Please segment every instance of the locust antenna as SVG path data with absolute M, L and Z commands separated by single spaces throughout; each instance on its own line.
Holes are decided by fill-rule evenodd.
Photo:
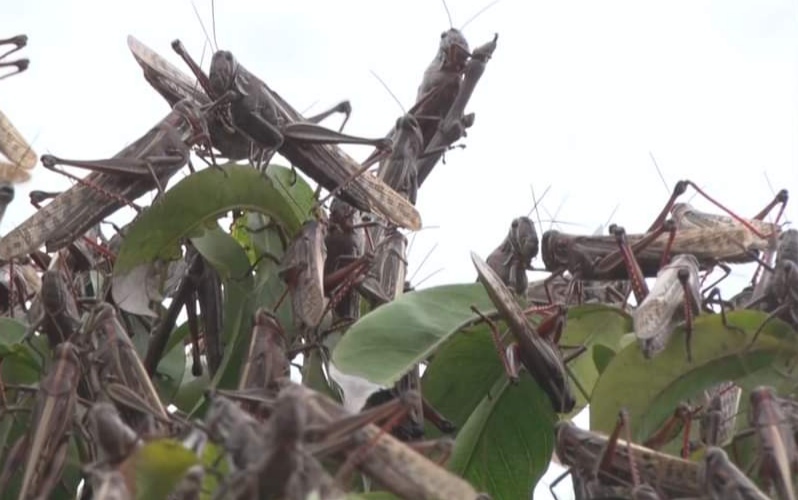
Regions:
M 380 82 L 385 89 L 391 96 L 398 105 L 404 114 L 408 114 L 401 102 L 384 81 L 380 78 L 378 74 L 372 70 L 370 70 L 371 74 Z
M 775 198 L 776 194 L 776 193 L 770 180 L 766 170 L 762 172 L 765 179 L 767 185 L 771 193 Z
M 562 199 L 559 206 L 558 207 L 554 214 L 551 218 L 553 221 L 556 220 L 557 216 L 567 200 L 569 196 L 567 193 Z M 553 226 L 554 222 L 550 224 L 549 230 L 551 230 Z
M 442 271 L 444 270 L 444 268 L 440 268 L 430 274 L 420 281 L 415 285 L 414 284 L 414 288 L 417 288 L 423 284 L 423 283 Z
M 449 22 L 450 28 L 453 28 L 453 24 L 451 15 L 447 4 L 445 0 L 441 0 L 447 16 Z
M 543 199 L 550 189 L 551 185 L 546 188 L 541 196 L 540 200 L 537 200 L 536 197 L 533 185 L 530 183 L 530 187 L 533 200 L 533 206 L 527 215 L 528 218 L 534 210 L 535 212 L 538 223 L 538 227 L 542 229 L 542 222 L 540 217 L 540 213 L 538 209 L 538 205 L 542 202 Z
M 408 281 L 412 282 L 415 277 L 420 270 L 421 270 L 428 259 L 437 247 L 439 243 L 435 243 L 435 245 L 428 251 L 415 271 Z
M 218 51 L 218 44 L 216 34 L 215 8 L 215 1 L 211 0 L 211 7 L 212 25 L 213 41 L 215 49 L 215 51 Z
M 663 184 L 667 192 L 670 194 L 670 189 L 667 182 L 666 181 L 662 172 L 659 167 L 653 154 L 650 150 L 649 155 Z
M 468 25 L 478 17 L 490 8 L 500 2 L 502 0 L 495 0 L 486 6 L 481 9 L 464 23 L 458 30 L 463 31 L 466 27 Z M 450 22 L 451 24 L 451 19 Z
M 200 23 L 200 27 L 202 28 L 202 32 L 205 33 L 205 39 L 208 43 L 213 49 L 213 43 L 210 36 L 208 36 L 208 30 L 205 29 L 205 23 L 202 22 L 202 17 L 197 9 L 197 4 L 192 0 L 191 1 L 191 8 L 194 9 L 194 15 L 197 16 L 197 19 Z
M 609 216 L 605 222 L 600 228 L 598 233 L 595 234 L 601 234 L 601 230 L 604 228 L 608 227 L 611 221 L 617 212 L 619 208 L 620 204 L 616 204 L 616 205 L 611 212 Z

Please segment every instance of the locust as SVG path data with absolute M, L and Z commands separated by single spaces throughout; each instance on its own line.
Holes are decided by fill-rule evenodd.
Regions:
M 752 346 L 762 329 L 772 318 L 779 317 L 794 325 L 798 325 L 798 229 L 788 229 L 779 235 L 775 264 L 770 275 L 762 275 L 766 282 L 761 293 L 754 290 L 752 299 L 744 306 L 747 310 L 758 305 L 769 312 L 768 318 L 762 323 L 755 333 L 751 343 Z
M 507 235 L 500 245 L 488 256 L 486 262 L 499 277 L 505 285 L 519 295 L 524 294 L 528 287 L 527 269 L 531 269 L 531 262 L 538 252 L 538 239 L 534 224 L 528 217 L 518 217 L 512 221 Z
M 474 113 L 465 115 L 464 110 L 473 92 L 497 46 L 498 33 L 492 40 L 475 49 L 464 68 L 464 76 L 452 103 L 446 110 L 437 126 L 435 133 L 429 141 L 425 141 L 425 148 L 423 157 L 419 159 L 418 168 L 418 182 L 419 186 L 423 183 L 445 150 L 465 135 L 465 129 L 473 125 L 474 119 Z
M 332 200 L 329 211 L 329 222 L 327 235 L 325 239 L 327 254 L 324 265 L 324 275 L 328 276 L 350 264 L 363 254 L 365 245 L 363 230 L 356 221 L 358 210 L 337 197 Z M 333 309 L 337 317 L 343 319 L 356 320 L 360 315 L 360 295 L 354 290 L 350 289 L 343 294 Z
M 254 388 L 261 388 L 276 393 L 278 389 L 277 382 L 280 378 L 290 376 L 290 365 L 286 350 L 285 339 L 285 333 L 276 316 L 272 313 L 263 308 L 259 308 L 254 314 L 254 323 L 247 356 L 240 375 L 238 389 L 243 390 Z
M 698 262 L 691 254 L 675 255 L 670 263 L 661 268 L 654 286 L 649 293 L 632 313 L 634 331 L 644 356 L 650 358 L 661 352 L 666 346 L 676 324 L 684 319 L 686 326 L 686 344 L 688 360 L 693 360 L 690 345 L 693 317 L 701 312 L 701 299 L 698 274 Z
M 751 403 L 749 417 L 749 423 L 753 427 L 758 438 L 759 474 L 768 484 L 774 484 L 779 497 L 783 500 L 794 500 L 796 496 L 794 481 L 795 474 L 798 473 L 798 447 L 795 440 L 792 427 L 783 410 L 782 406 L 775 396 L 775 390 L 771 387 L 760 386 L 753 389 L 750 395 Z
M 506 321 L 515 340 L 515 344 L 507 348 L 505 355 L 498 331 L 492 323 L 493 339 L 504 363 L 505 368 L 512 380 L 517 380 L 519 370 L 518 359 L 546 393 L 556 412 L 567 413 L 574 409 L 576 402 L 568 383 L 565 363 L 558 347 L 552 342 L 541 337 L 524 315 L 510 291 L 492 269 L 476 254 L 472 252 L 471 257 L 479 276 L 479 280 L 483 285 L 502 318 Z
M 563 421 L 557 423 L 555 427 L 556 439 L 555 444 L 557 455 L 564 465 L 575 467 L 581 475 L 594 476 L 606 484 L 634 485 L 633 471 L 639 471 L 639 481 L 649 484 L 668 498 L 699 497 L 702 493 L 702 479 L 699 464 L 661 453 L 639 445 L 618 439 L 619 426 L 612 437 L 581 429 L 571 422 Z
M 97 448 L 98 462 L 115 466 L 122 462 L 136 449 L 141 446 L 142 442 L 138 436 L 121 418 L 115 406 L 106 402 L 99 401 L 94 403 L 88 413 L 89 427 L 93 442 Z
M 326 217 L 322 214 L 322 220 L 311 219 L 305 222 L 299 232 L 285 252 L 279 276 L 287 285 L 290 294 L 295 323 L 300 326 L 315 327 L 320 323 L 328 303 L 324 293 L 324 270 L 327 251 L 325 243 L 325 239 L 328 231 Z
M 275 92 L 237 61 L 230 51 L 217 51 L 212 58 L 209 76 L 205 75 L 199 66 L 189 55 L 178 39 L 171 44 L 186 62 L 207 94 L 212 98 L 231 90 L 235 91 L 238 96 L 229 106 L 233 127 L 266 150 L 277 150 L 291 162 L 322 186 L 340 197 L 360 210 L 374 213 L 401 227 L 417 231 L 421 226 L 421 217 L 412 205 L 383 182 L 371 175 L 360 175 L 364 169 L 334 143 L 372 144 L 382 149 L 390 148 L 390 143 L 384 139 L 367 139 L 343 135 L 308 122 Z
M 42 283 L 37 302 L 41 314 L 33 324 L 38 325 L 42 332 L 46 335 L 51 348 L 55 349 L 57 345 L 69 339 L 78 331 L 80 324 L 80 314 L 74 294 L 69 285 L 63 260 L 60 255 L 51 262 L 51 267 L 42 274 Z M 35 325 L 32 330 L 36 329 Z
M 0 477 L 0 491 L 8 491 L 8 482 L 24 461 L 21 488 L 17 499 L 24 500 L 31 498 L 46 498 L 57 484 L 65 463 L 69 436 L 68 431 L 72 424 L 76 408 L 78 383 L 82 374 L 77 345 L 64 341 L 56 347 L 53 364 L 45 377 L 41 380 L 28 430 L 15 444 L 7 455 Z
M 293 384 L 296 391 L 304 394 L 302 401 L 307 405 L 309 425 L 326 427 L 329 431 L 324 433 L 324 441 L 313 447 L 320 453 L 322 449 L 335 450 L 358 448 L 351 452 L 350 459 L 357 467 L 396 495 L 408 499 L 488 499 L 487 495 L 477 493 L 468 482 L 431 461 L 371 423 L 364 424 L 378 416 L 395 413 L 397 403 L 386 403 L 365 413 L 352 415 L 331 399 L 306 387 Z M 402 398 L 413 398 L 413 392 L 403 394 Z M 415 406 L 411 399 L 405 407 Z
M 143 136 L 122 150 L 113 159 L 94 161 L 75 161 L 63 160 L 47 154 L 42 157 L 42 163 L 49 168 L 59 164 L 67 164 L 96 170 L 41 209 L 0 240 L 0 259 L 6 260 L 33 252 L 44 242 L 48 252 L 57 250 L 69 244 L 101 220 L 137 198 L 156 188 L 162 190 L 167 180 L 188 162 L 191 144 L 208 134 L 204 118 L 205 110 L 200 109 L 191 99 L 178 102 L 170 113 Z
M 117 404 L 126 408 L 121 412 L 125 422 L 138 432 L 148 431 L 152 424 L 150 419 L 155 418 L 161 422 L 170 422 L 170 418 L 162 404 L 149 376 L 142 363 L 128 334 L 118 319 L 115 308 L 107 303 L 101 303 L 92 312 L 85 329 L 94 352 L 90 356 L 92 364 L 96 367 L 91 371 L 94 387 L 107 394 Z

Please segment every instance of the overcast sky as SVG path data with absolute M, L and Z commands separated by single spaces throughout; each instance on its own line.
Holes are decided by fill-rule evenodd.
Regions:
M 798 34 L 795 3 L 786 0 L 734 1 L 679 1 L 535 2 L 504 0 L 485 12 L 463 30 L 473 49 L 499 32 L 498 46 L 468 108 L 477 116 L 466 140 L 467 149 L 453 151 L 437 166 L 419 193 L 417 206 L 428 228 L 418 233 L 410 255 L 411 274 L 432 247 L 438 245 L 414 281 L 442 267 L 424 286 L 475 280 L 469 249 L 485 257 L 502 240 L 513 217 L 527 214 L 532 206 L 531 185 L 538 195 L 551 186 L 543 205 L 562 222 L 561 231 L 591 234 L 619 206 L 612 220 L 633 232 L 643 231 L 657 215 L 677 179 L 691 178 L 743 215 L 753 215 L 773 197 L 773 189 L 792 189 L 797 174 Z M 27 33 L 30 45 L 21 52 L 32 61 L 27 73 L 0 82 L 3 111 L 33 144 L 36 152 L 78 159 L 108 158 L 144 133 L 168 112 L 168 104 L 147 84 L 128 49 L 125 38 L 130 33 L 180 67 L 186 68 L 168 45 L 178 37 L 198 59 L 206 40 L 189 0 L 124 2 L 28 0 L 4 4 L 0 37 Z M 408 109 L 413 103 L 423 71 L 435 54 L 440 34 L 450 24 L 440 2 L 413 0 L 399 2 L 298 0 L 278 2 L 220 0 L 216 2 L 216 36 L 220 48 L 227 49 L 301 111 L 316 103 L 309 113 L 348 98 L 355 110 L 345 132 L 376 137 L 383 135 L 403 112 L 368 70 L 376 71 Z M 26 202 L 29 189 L 62 189 L 70 183 L 38 166 L 30 183 L 20 186 L 0 230 L 9 231 L 34 211 Z M 453 24 L 457 28 L 489 2 L 485 0 L 449 0 Z M 210 1 L 196 0 L 204 22 L 211 29 Z M 746 275 L 737 272 L 737 280 L 726 283 L 727 296 L 741 287 Z M 669 186 L 664 187 L 648 155 L 652 151 Z M 345 148 L 359 160 L 368 155 L 369 148 Z M 795 207 L 788 207 L 787 219 L 794 219 Z M 694 205 L 707 209 L 696 197 Z

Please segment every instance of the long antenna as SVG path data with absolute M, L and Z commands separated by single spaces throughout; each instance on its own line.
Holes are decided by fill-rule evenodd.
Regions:
M 398 105 L 402 111 L 403 115 L 407 114 L 407 112 L 403 106 L 400 101 L 396 96 L 390 89 L 386 83 L 381 79 L 377 73 L 370 69 L 371 74 L 380 82 L 385 89 L 391 96 Z
M 649 155 L 663 184 L 667 192 L 670 194 L 670 190 L 662 172 L 661 171 L 652 152 L 650 151 L 649 150 Z
M 487 10 L 501 1 L 502 0 L 495 0 L 484 7 L 475 14 L 470 18 L 460 27 L 460 31 L 464 30 L 467 25 L 468 25 L 483 13 Z M 451 24 L 451 18 L 450 21 Z
M 192 0 L 191 5 L 196 17 L 200 24 L 204 34 L 207 42 L 213 46 L 213 44 L 204 24 L 195 2 Z
M 215 1 L 211 0 L 211 7 L 212 23 L 213 41 L 215 48 L 216 51 L 218 51 L 218 44 L 216 36 L 216 32 L 215 9 Z
M 451 15 L 445 0 L 441 0 L 447 16 L 449 22 L 450 28 L 453 28 L 453 24 Z
M 437 247 L 438 243 L 436 242 L 433 246 L 426 254 L 419 265 L 418 266 L 416 270 L 413 274 L 408 281 L 412 282 L 416 275 L 421 270 L 428 259 Z

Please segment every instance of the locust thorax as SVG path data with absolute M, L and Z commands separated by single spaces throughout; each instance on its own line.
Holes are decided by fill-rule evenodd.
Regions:
M 232 53 L 224 50 L 220 50 L 213 55 L 209 72 L 209 80 L 211 88 L 216 95 L 221 95 L 228 90 L 233 89 L 235 79 L 238 73 L 238 64 Z
M 553 230 L 547 230 L 541 237 L 541 256 L 547 269 L 551 271 L 557 270 L 565 268 L 569 268 L 571 253 L 570 243 L 567 237 L 563 237 L 559 231 Z
M 788 229 L 779 235 L 778 247 L 777 266 L 779 262 L 782 262 L 788 260 L 798 264 L 798 230 L 794 229 Z
M 508 235 L 508 239 L 512 247 L 514 255 L 528 268 L 531 263 L 532 259 L 537 256 L 539 248 L 537 234 L 532 220 L 527 217 L 518 217 L 512 221 L 510 230 Z

